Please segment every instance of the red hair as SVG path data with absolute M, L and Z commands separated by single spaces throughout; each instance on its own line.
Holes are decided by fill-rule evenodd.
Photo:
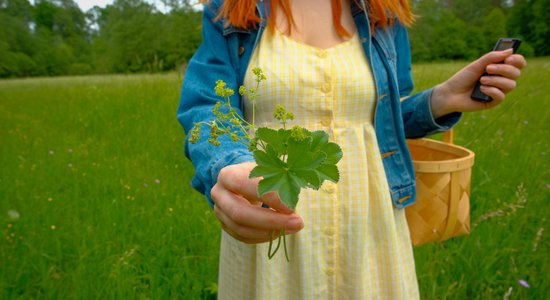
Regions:
M 371 20 L 371 25 L 384 27 L 393 23 L 396 17 L 402 23 L 408 26 L 413 25 L 414 17 L 407 0 L 372 0 L 367 1 L 369 16 Z M 240 28 L 255 28 L 260 21 L 260 17 L 256 13 L 256 6 L 257 0 L 225 0 L 219 13 L 218 18 L 224 17 L 232 26 Z M 290 0 L 271 0 L 270 5 L 270 9 L 271 13 L 268 20 L 268 25 L 270 29 L 274 29 L 277 8 L 280 8 L 285 15 L 288 21 L 288 29 L 294 23 L 290 6 Z M 341 36 L 348 36 L 350 35 L 346 30 L 341 23 L 342 5 L 341 0 L 331 0 L 333 12 L 333 23 L 337 32 Z M 358 0 L 354 0 L 358 5 Z M 208 0 L 203 1 L 208 3 Z

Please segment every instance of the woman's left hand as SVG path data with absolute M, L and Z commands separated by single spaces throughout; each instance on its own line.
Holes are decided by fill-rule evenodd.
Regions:
M 491 108 L 497 106 L 505 99 L 506 95 L 516 87 L 516 81 L 521 74 L 521 70 L 526 64 L 525 58 L 521 55 L 513 53 L 512 49 L 501 51 L 493 51 L 488 53 L 470 64 L 458 72 L 449 79 L 435 87 L 431 97 L 431 106 L 434 119 L 449 113 L 456 112 L 468 112 L 481 110 Z M 481 86 L 481 91 L 492 98 L 493 101 L 486 103 L 473 100 L 470 96 L 480 76 Z M 491 75 L 498 75 L 496 76 L 482 76 L 484 71 Z

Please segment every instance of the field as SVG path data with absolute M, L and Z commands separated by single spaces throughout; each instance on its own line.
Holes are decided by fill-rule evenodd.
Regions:
M 0 82 L 0 299 L 210 299 L 216 296 L 217 266 L 220 226 L 203 197 L 189 187 L 193 168 L 183 155 L 183 132 L 175 118 L 181 79 L 177 74 L 157 75 L 108 76 L 6 80 Z M 517 88 L 499 108 L 489 111 L 467 114 L 456 128 L 455 142 L 476 152 L 472 189 L 472 235 L 439 244 L 426 245 L 415 249 L 422 299 L 550 299 L 550 207 L 550 88 L 547 83 L 550 76 L 550 58 L 530 59 Z M 418 89 L 428 87 L 446 78 L 465 63 L 416 64 L 413 69 Z

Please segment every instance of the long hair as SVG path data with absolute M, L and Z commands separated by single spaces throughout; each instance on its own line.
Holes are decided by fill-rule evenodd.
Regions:
M 408 26 L 413 25 L 414 17 L 407 0 L 370 0 L 366 1 L 372 28 L 376 26 L 384 27 L 394 22 L 396 17 L 402 23 Z M 225 0 L 217 17 L 218 18 L 224 17 L 230 25 L 240 28 L 255 28 L 260 21 L 260 17 L 256 13 L 256 6 L 257 0 Z M 288 28 L 291 29 L 294 22 L 290 6 L 290 0 L 270 0 L 270 14 L 268 18 L 268 26 L 272 31 L 275 26 L 277 8 L 280 8 L 286 17 L 288 24 Z M 350 36 L 341 23 L 342 4 L 341 0 L 332 0 L 333 23 L 337 32 L 340 36 Z M 358 0 L 352 0 L 358 4 Z M 208 2 L 208 0 L 203 0 L 203 2 Z

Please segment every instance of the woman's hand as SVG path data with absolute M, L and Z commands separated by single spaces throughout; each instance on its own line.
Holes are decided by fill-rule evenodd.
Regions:
M 501 51 L 496 51 L 490 52 L 470 64 L 458 72 L 448 80 L 435 87 L 431 99 L 432 113 L 435 119 L 451 112 L 468 112 L 481 110 L 494 107 L 498 105 L 505 99 L 506 95 L 516 87 L 516 80 L 521 75 L 521 70 L 526 64 L 526 60 L 522 55 L 514 54 L 512 49 Z M 499 75 L 497 76 L 485 76 L 481 77 L 481 91 L 492 98 L 493 101 L 486 103 L 473 100 L 470 96 L 477 81 L 485 71 L 491 75 Z
M 273 238 L 277 237 L 280 230 L 284 228 L 286 234 L 294 233 L 302 229 L 304 225 L 302 218 L 283 204 L 276 193 L 270 193 L 259 198 L 257 190 L 259 178 L 251 179 L 248 176 L 256 164 L 251 162 L 227 166 L 220 171 L 217 182 L 210 192 L 215 204 L 214 210 L 224 230 L 236 239 L 246 243 L 260 243 L 269 241 L 272 232 Z M 267 205 L 272 209 L 262 208 L 262 203 Z

